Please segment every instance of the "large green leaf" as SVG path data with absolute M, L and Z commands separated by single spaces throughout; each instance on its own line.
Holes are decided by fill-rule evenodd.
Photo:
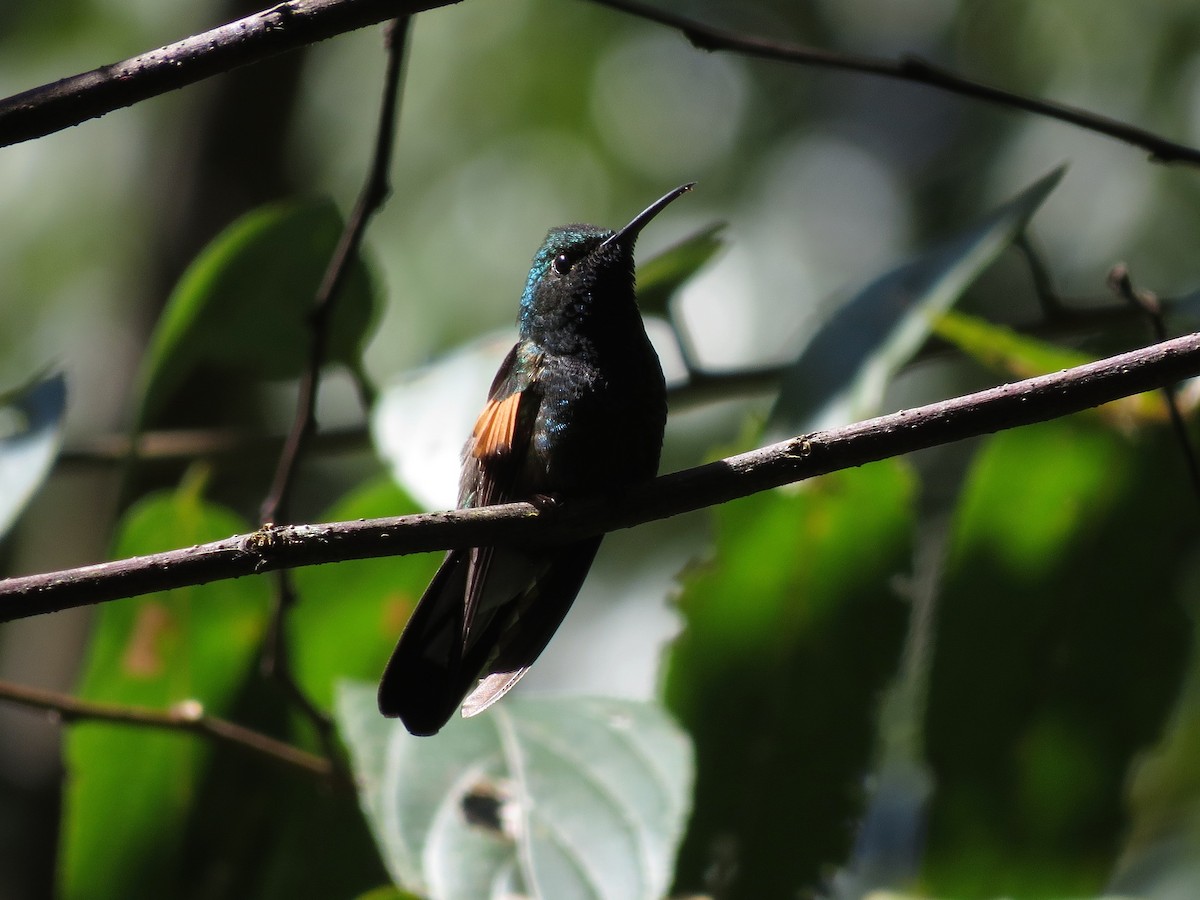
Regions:
M 294 675 L 316 703 L 332 709 L 335 681 L 342 678 L 378 679 L 408 617 L 441 560 L 437 553 L 410 556 L 361 560 L 297 570 L 292 574 L 300 602 L 291 610 L 288 621 Z M 345 498 L 325 514 L 324 521 L 341 521 L 418 512 L 416 504 L 389 479 L 379 478 Z
M 1082 416 L 996 435 L 977 456 L 957 510 L 938 610 L 938 632 L 928 695 L 926 747 L 936 779 L 925 880 L 935 892 L 958 897 L 1007 895 L 1041 897 L 1094 893 L 1106 883 L 1126 828 L 1123 793 L 1131 763 L 1157 738 L 1177 695 L 1191 633 L 1177 597 L 1180 563 L 1195 544 L 1195 498 L 1183 486 L 1187 476 L 1176 446 L 1160 434 L 1129 441 Z
M 60 863 L 61 896 L 68 898 L 157 898 L 176 895 L 189 876 L 182 864 L 184 827 L 211 750 L 206 740 L 192 735 L 95 722 L 83 722 L 70 727 L 64 748 L 68 773 Z M 185 700 L 197 699 L 211 715 L 226 713 L 247 676 L 263 633 L 268 600 L 267 586 L 261 579 L 248 578 L 180 589 L 107 604 L 99 612 L 78 693 L 87 700 L 164 709 Z M 116 557 L 130 557 L 213 540 L 248 530 L 245 521 L 202 500 L 195 489 L 185 488 L 174 494 L 157 494 L 143 500 L 125 515 L 114 550 Z
M 798 490 L 767 492 L 715 509 L 716 541 L 713 559 L 687 575 L 680 601 L 686 627 L 667 657 L 666 694 L 669 705 L 695 739 L 697 759 L 696 807 L 678 866 L 676 887 L 688 891 L 711 891 L 726 880 L 722 895 L 731 898 L 786 897 L 818 884 L 829 867 L 845 859 L 851 843 L 850 826 L 861 810 L 859 787 L 875 746 L 875 705 L 896 664 L 903 638 L 906 609 L 893 592 L 893 581 L 911 565 L 913 480 L 903 464 L 888 462 L 824 477 Z
M 0 538 L 10 529 L 38 487 L 49 473 L 61 441 L 62 425 L 66 410 L 66 388 L 64 376 L 57 374 L 39 380 L 19 390 L 0 396 Z
M 780 394 L 771 413 L 766 430 L 771 441 L 818 427 L 841 423 L 876 414 L 888 382 L 925 342 L 938 315 L 950 308 L 973 281 L 1022 232 L 1031 217 L 1061 179 L 1064 170 L 1059 167 L 981 221 L 941 247 L 919 257 L 875 280 L 839 309 L 817 333 L 783 376 Z
M 139 376 L 139 426 L 144 426 L 164 405 L 186 377 L 200 364 L 229 368 L 269 380 L 298 376 L 308 364 L 311 340 L 309 314 L 326 267 L 343 229 L 341 218 L 331 200 L 321 199 L 260 208 L 236 220 L 198 255 L 175 287 L 152 337 Z M 359 261 L 352 267 L 332 316 L 326 358 L 330 362 L 341 362 L 361 376 L 361 354 L 375 317 L 376 296 L 367 268 Z
M 453 720 L 436 738 L 414 738 L 396 722 L 382 719 L 377 712 L 374 685 L 346 683 L 338 695 L 338 719 L 353 756 L 363 804 L 386 862 L 398 884 L 436 900 L 480 900 L 522 895 L 579 900 L 661 900 L 669 884 L 671 865 L 688 810 L 692 776 L 691 752 L 686 738 L 657 705 L 623 700 L 513 697 L 481 717 Z

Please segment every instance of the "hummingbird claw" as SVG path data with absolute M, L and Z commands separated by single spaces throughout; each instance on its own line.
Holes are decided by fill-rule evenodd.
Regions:
M 528 501 L 537 508 L 539 512 L 548 512 L 556 508 L 561 505 L 562 501 L 558 495 L 546 493 L 536 493 L 529 497 Z

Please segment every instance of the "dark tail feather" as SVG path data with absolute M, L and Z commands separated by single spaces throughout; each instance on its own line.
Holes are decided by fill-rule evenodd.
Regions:
M 527 597 L 497 606 L 473 634 L 464 653 L 462 637 L 470 551 L 454 551 L 448 554 L 414 611 L 383 674 L 378 695 L 379 710 L 386 717 L 399 717 L 411 734 L 424 736 L 438 733 L 467 697 L 464 715 L 474 715 L 489 707 L 512 688 L 549 643 L 579 592 L 601 541 L 598 537 L 555 550 L 553 559 Z
M 432 735 L 441 729 L 456 711 L 463 697 L 475 683 L 479 671 L 462 666 L 462 623 L 468 553 L 464 551 L 453 551 L 448 554 L 414 611 L 384 671 L 378 693 L 379 711 L 386 717 L 398 717 L 413 735 Z
M 601 538 L 593 538 L 560 550 L 552 565 L 537 581 L 529 606 L 522 611 L 517 624 L 506 623 L 505 638 L 498 656 L 489 666 L 482 680 L 464 700 L 463 715 L 468 718 L 483 712 L 509 692 L 520 680 L 543 651 L 557 631 L 582 587 L 601 542 Z

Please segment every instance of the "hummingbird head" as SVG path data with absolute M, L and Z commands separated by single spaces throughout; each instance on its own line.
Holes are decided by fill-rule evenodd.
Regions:
M 522 338 L 531 339 L 548 349 L 569 352 L 572 344 L 582 337 L 594 339 L 609 331 L 619 332 L 632 314 L 637 315 L 634 287 L 634 243 L 642 228 L 669 204 L 695 185 L 691 182 L 672 190 L 643 211 L 617 232 L 588 225 L 571 225 L 552 229 L 535 255 L 521 302 L 519 325 Z

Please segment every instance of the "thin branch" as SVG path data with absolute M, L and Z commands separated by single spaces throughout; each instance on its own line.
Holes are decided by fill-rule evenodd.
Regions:
M 1028 232 L 1024 229 L 1018 235 L 1014 243 L 1015 247 L 1025 260 L 1038 302 L 1046 319 L 1052 321 L 1070 316 L 1069 307 L 1058 294 L 1054 287 L 1053 280 L 1048 267 L 1041 255 L 1034 246 Z
M 260 672 L 280 686 L 286 697 L 311 724 L 323 751 L 338 769 L 341 776 L 349 778 L 349 770 L 337 741 L 333 719 L 311 699 L 293 675 L 285 627 L 288 611 L 295 606 L 296 598 L 294 584 L 287 569 L 277 572 L 275 596 L 260 662 Z
M 366 26 L 433 8 L 449 5 L 458 0 L 289 0 L 249 16 L 134 57 L 22 92 L 0 101 L 0 147 L 44 136 L 244 65 Z
M 1119 262 L 1109 273 L 1108 282 L 1111 289 L 1147 319 L 1157 340 L 1166 340 L 1168 335 L 1163 312 L 1163 305 L 1158 296 L 1151 291 L 1136 289 L 1127 265 Z M 1165 399 L 1170 420 L 1182 453 L 1194 493 L 1200 500 L 1200 465 L 1197 461 L 1196 449 L 1191 439 L 1178 403 L 1174 385 L 1166 385 L 1161 389 Z
M 568 541 L 708 507 L 789 483 L 946 443 L 1057 418 L 1124 397 L 1169 385 L 1200 373 L 1200 336 L 1199 332 L 1092 363 L 839 428 L 824 430 L 660 478 L 623 495 L 563 503 L 543 510 L 526 503 L 391 518 L 313 525 L 277 526 L 199 546 L 52 573 L 0 580 L 0 622 L 178 587 L 299 566 L 493 544 Z
M 0 680 L 0 700 L 29 708 L 52 712 L 66 722 L 86 720 L 99 721 L 199 734 L 236 746 L 270 759 L 327 779 L 336 774 L 329 760 L 224 719 L 206 715 L 201 704 L 193 700 L 183 701 L 164 711 L 148 708 L 86 701 L 60 693 Z
M 261 510 L 261 522 L 267 525 L 287 520 L 289 500 L 299 462 L 317 429 L 316 404 L 322 369 L 326 356 L 333 313 L 358 256 L 367 225 L 391 192 L 389 178 L 399 105 L 401 80 L 410 19 L 406 15 L 387 24 L 384 39 L 387 60 L 374 149 L 365 182 L 325 272 L 309 316 L 309 362 L 300 381 L 296 411 L 291 428 L 280 455 L 273 482 Z M 263 672 L 281 685 L 289 698 L 314 727 L 325 754 L 349 775 L 341 756 L 332 719 L 310 699 L 292 674 L 284 625 L 288 611 L 295 604 L 295 592 L 288 570 L 278 572 L 268 638 L 261 661 Z
M 1153 160 L 1166 163 L 1181 162 L 1200 165 L 1200 149 L 1169 140 L 1147 130 L 1081 108 L 1023 95 L 969 79 L 915 56 L 893 59 L 847 54 L 751 36 L 720 28 L 634 0 L 591 0 L 596 4 L 621 11 L 678 30 L 696 47 L 707 50 L 726 50 L 758 58 L 873 75 L 927 86 L 1005 107 L 1018 109 L 1071 124 L 1147 150 Z
M 395 17 L 448 5 L 458 0 L 290 0 L 269 9 L 141 55 L 17 94 L 0 101 L 0 147 L 40 137 L 249 63 Z M 914 83 L 1059 120 L 1147 150 L 1156 161 L 1200 164 L 1200 151 L 1123 122 L 1079 108 L 1026 96 L 974 81 L 915 57 L 889 59 L 845 54 L 749 36 L 722 29 L 633 0 L 592 0 L 592 2 L 679 30 L 698 48 L 728 50 L 761 58 L 874 75 Z
M 400 92 L 399 88 L 410 19 L 403 16 L 387 26 L 385 40 L 388 60 L 373 157 L 365 183 L 324 275 L 310 314 L 310 349 L 308 365 L 301 381 L 296 414 L 269 493 L 262 506 L 261 521 L 270 524 L 287 518 L 286 508 L 296 466 L 309 436 L 315 428 L 315 409 L 321 369 L 325 358 L 332 315 L 344 284 L 357 260 L 366 226 L 390 193 L 389 177 Z

